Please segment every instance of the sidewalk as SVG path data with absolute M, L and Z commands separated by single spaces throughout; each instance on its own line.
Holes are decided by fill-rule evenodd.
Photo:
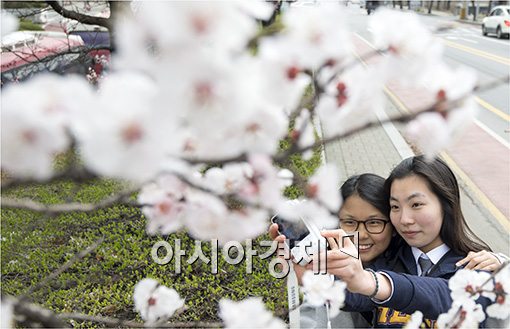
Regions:
M 459 15 L 456 15 L 448 11 L 432 10 L 430 15 L 429 13 L 428 15 L 428 9 L 426 8 L 421 8 L 426 10 L 419 12 L 414 11 L 416 10 L 410 10 L 406 8 L 408 7 L 404 7 L 401 11 L 410 11 L 415 12 L 420 15 L 427 16 L 451 17 L 455 17 L 455 21 L 460 23 L 473 25 L 480 26 L 482 25 L 482 20 L 481 16 L 477 17 L 477 21 L 473 21 L 472 18 L 460 19 Z M 395 9 L 401 10 L 397 7 Z
M 472 164 L 471 168 L 461 168 L 460 174 L 453 167 L 462 190 L 461 191 L 462 208 L 470 227 L 474 230 L 476 234 L 490 245 L 494 251 L 510 254 L 509 232 L 490 212 L 478 194 L 473 192 L 471 185 L 464 180 L 473 181 L 502 208 L 508 207 L 508 200 L 497 200 L 499 186 L 505 189 L 504 183 L 509 177 L 502 179 L 491 173 L 498 172 L 504 174 L 509 170 L 493 169 L 491 165 L 505 165 L 506 161 L 489 163 L 487 157 L 478 157 L 481 161 L 465 161 L 466 156 L 473 156 L 473 143 L 483 141 L 482 135 L 477 137 L 473 140 L 469 138 L 476 129 L 472 129 L 470 134 L 466 136 L 449 151 L 450 155 L 454 159 L 453 166 L 462 159 L 464 163 Z M 412 151 L 395 128 L 390 124 L 391 128 L 379 126 L 369 129 L 346 139 L 326 145 L 325 150 L 325 158 L 327 163 L 333 163 L 338 167 L 341 179 L 340 184 L 351 175 L 369 172 L 387 177 L 391 170 L 404 158 L 413 155 Z M 419 93 L 400 88 L 395 85 L 390 85 L 391 92 L 408 108 L 414 108 L 413 104 L 420 100 Z M 388 98 L 385 108 L 390 112 L 397 111 L 396 105 Z M 493 149 L 496 154 L 503 158 L 508 155 L 508 152 Z M 356 43 L 357 53 L 366 53 L 361 43 Z M 479 148 L 489 155 L 491 149 L 486 145 Z M 510 195 L 507 193 L 501 193 L 499 197 Z M 497 192 L 488 194 L 488 190 Z M 462 176 L 463 171 L 468 176 Z

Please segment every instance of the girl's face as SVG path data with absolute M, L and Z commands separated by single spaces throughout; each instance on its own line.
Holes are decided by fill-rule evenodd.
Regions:
M 386 216 L 368 202 L 364 200 L 357 195 L 352 195 L 344 201 L 339 213 L 340 221 L 352 221 L 353 220 L 367 223 L 364 225 L 360 223 L 357 230 L 359 231 L 359 254 L 362 262 L 365 263 L 371 262 L 385 251 L 388 247 L 391 241 L 393 229 L 390 223 L 387 223 L 381 233 L 374 234 L 367 231 L 365 225 L 373 225 L 375 222 L 369 220 L 376 219 L 388 220 Z
M 440 236 L 440 232 L 443 220 L 443 214 L 441 205 L 439 199 L 430 189 L 425 179 L 417 175 L 413 175 L 400 179 L 396 179 L 392 182 L 390 194 L 390 218 L 392 223 L 397 231 L 405 240 L 411 246 L 416 247 L 425 253 L 435 248 L 443 243 Z

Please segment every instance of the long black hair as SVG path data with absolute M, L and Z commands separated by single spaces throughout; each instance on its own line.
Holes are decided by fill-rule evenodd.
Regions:
M 491 250 L 488 245 L 475 235 L 466 222 L 461 209 L 460 196 L 460 192 L 457 180 L 453 172 L 443 160 L 436 158 L 431 161 L 427 161 L 423 155 L 408 158 L 404 160 L 396 167 L 395 167 L 386 181 L 384 187 L 386 196 L 390 196 L 391 186 L 394 180 L 403 178 L 415 175 L 424 178 L 430 189 L 438 198 L 441 204 L 443 212 L 443 219 L 440 234 L 442 241 L 458 254 L 465 255 L 470 251 Z

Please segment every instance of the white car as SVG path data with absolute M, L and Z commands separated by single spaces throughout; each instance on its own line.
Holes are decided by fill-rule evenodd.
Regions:
M 482 33 L 484 36 L 490 33 L 495 33 L 498 38 L 508 37 L 510 34 L 510 6 L 495 6 L 491 11 L 489 15 L 483 19 L 482 28 Z

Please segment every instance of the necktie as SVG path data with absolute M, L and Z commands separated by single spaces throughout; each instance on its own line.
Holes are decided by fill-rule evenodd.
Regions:
M 434 264 L 433 263 L 428 257 L 423 254 L 419 257 L 418 262 L 422 272 L 420 276 L 425 276 L 429 273 L 428 272 Z

